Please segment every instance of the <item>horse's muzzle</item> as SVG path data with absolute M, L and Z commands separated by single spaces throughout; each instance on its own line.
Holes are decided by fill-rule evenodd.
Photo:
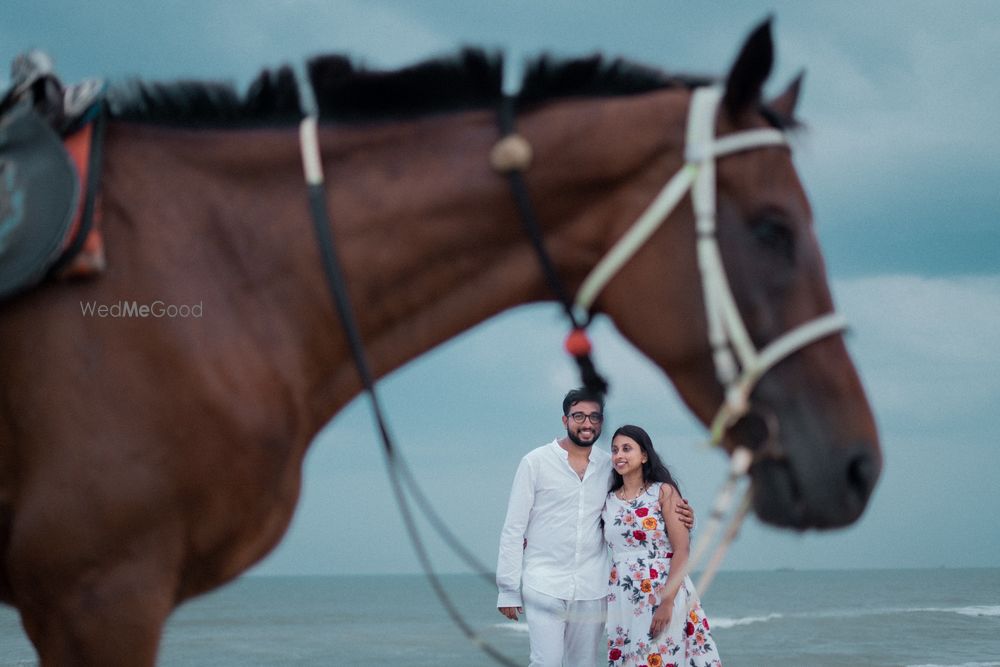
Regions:
M 867 504 L 881 471 L 881 460 L 875 447 L 867 442 L 831 450 L 819 461 L 812 461 L 811 466 L 797 465 L 792 457 L 763 457 L 757 460 L 751 468 L 754 510 L 760 519 L 771 524 L 799 529 L 840 527 L 852 523 L 861 515 Z

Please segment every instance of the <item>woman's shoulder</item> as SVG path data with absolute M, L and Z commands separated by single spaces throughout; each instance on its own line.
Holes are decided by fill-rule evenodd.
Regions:
M 668 483 L 660 482 L 655 482 L 650 489 L 660 500 L 663 504 L 669 504 L 673 499 L 676 493 L 674 486 Z

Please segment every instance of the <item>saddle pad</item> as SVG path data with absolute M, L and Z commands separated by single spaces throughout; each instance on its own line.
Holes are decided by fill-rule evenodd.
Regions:
M 28 103 L 19 103 L 0 119 L 0 299 L 6 298 L 39 282 L 45 277 L 47 269 L 58 259 L 65 239 L 70 231 L 80 195 L 79 178 L 58 136 Z
M 96 187 L 84 185 L 90 183 L 91 170 L 98 169 L 98 165 L 94 164 L 95 140 L 95 122 L 90 122 L 63 138 L 63 145 L 73 162 L 81 184 L 81 196 L 68 233 L 61 247 L 62 254 L 50 272 L 50 276 L 60 280 L 92 277 L 103 273 L 106 267 L 103 236 L 101 229 L 101 213 L 100 196 Z M 89 215 L 89 225 L 85 224 L 86 210 L 89 198 L 93 198 Z M 86 235 L 81 240 L 80 234 Z

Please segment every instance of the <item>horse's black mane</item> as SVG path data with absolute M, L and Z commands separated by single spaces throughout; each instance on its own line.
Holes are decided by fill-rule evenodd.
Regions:
M 499 102 L 502 84 L 502 58 L 497 54 L 488 54 L 480 50 L 466 49 L 454 56 L 431 60 L 394 71 L 368 70 L 356 67 L 348 59 L 341 56 L 326 56 L 313 59 L 307 65 L 322 119 L 358 121 L 420 116 L 434 113 L 491 107 Z
M 412 117 L 468 109 L 497 107 L 502 95 L 502 60 L 499 54 L 466 48 L 454 56 L 432 60 L 394 71 L 369 70 L 355 66 L 349 59 L 338 55 L 314 58 L 307 65 L 322 119 L 360 122 Z M 231 126 L 289 124 L 300 119 L 299 95 L 293 70 L 287 66 L 274 71 L 264 70 L 241 97 L 231 84 L 183 81 L 167 84 L 133 81 L 111 87 L 108 107 L 114 117 L 127 120 L 186 126 Z M 596 55 L 582 59 L 556 60 L 544 55 L 527 66 L 518 102 L 520 109 L 560 97 L 630 95 L 663 88 L 700 85 L 710 81 L 704 78 L 677 77 L 621 59 L 610 60 Z
M 294 75 L 290 68 L 282 68 L 274 72 L 264 70 L 251 85 L 246 95 L 241 98 L 232 84 L 194 81 L 180 81 L 167 84 L 134 80 L 110 86 L 107 95 L 108 110 L 113 118 L 125 120 L 170 125 L 200 127 L 291 124 L 300 118 L 298 93 Z
M 711 83 L 711 78 L 674 75 L 620 58 L 609 60 L 599 54 L 588 57 L 571 60 L 554 60 L 544 55 L 528 66 L 518 99 L 521 105 L 530 105 L 554 98 L 586 96 L 591 97 L 631 95 L 667 88 L 685 87 L 690 88 Z

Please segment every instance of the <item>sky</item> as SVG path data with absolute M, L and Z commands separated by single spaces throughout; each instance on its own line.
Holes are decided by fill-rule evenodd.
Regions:
M 324 53 L 344 53 L 369 66 L 391 68 L 472 45 L 503 49 L 513 64 L 535 55 L 583 56 L 598 51 L 675 72 L 723 75 L 749 31 L 766 16 L 773 15 L 777 62 L 767 92 L 778 93 L 800 69 L 807 73 L 798 111 L 809 128 L 795 143 L 795 161 L 812 204 L 837 307 L 852 324 L 848 344 L 874 406 L 885 456 L 884 473 L 866 512 L 854 526 L 836 531 L 793 533 L 748 520 L 725 562 L 725 570 L 1000 566 L 1000 490 L 996 449 L 1000 443 L 1000 173 L 1000 3 L 984 0 L 793 2 L 747 0 L 709 3 L 571 0 L 486 2 L 446 1 L 213 0 L 68 2 L 63 0 L 3 0 L 0 4 L 0 63 L 31 47 L 48 50 L 66 82 L 88 77 L 229 80 L 244 88 L 258 71 Z M 384 379 L 378 388 L 400 450 L 439 513 L 479 559 L 492 569 L 513 473 L 525 452 L 562 434 L 561 398 L 579 380 L 561 346 L 566 327 L 554 303 L 512 310 L 454 339 Z M 419 572 L 388 485 L 368 404 L 358 399 L 336 416 L 313 444 L 305 462 L 303 497 L 285 540 L 251 575 Z M 724 454 L 704 447 L 705 430 L 684 409 L 665 375 L 618 336 L 611 322 L 601 319 L 593 331 L 596 364 L 611 380 L 604 448 L 615 425 L 628 422 L 644 425 L 703 519 L 727 470 Z M 444 573 L 468 571 L 421 523 L 436 568 Z

